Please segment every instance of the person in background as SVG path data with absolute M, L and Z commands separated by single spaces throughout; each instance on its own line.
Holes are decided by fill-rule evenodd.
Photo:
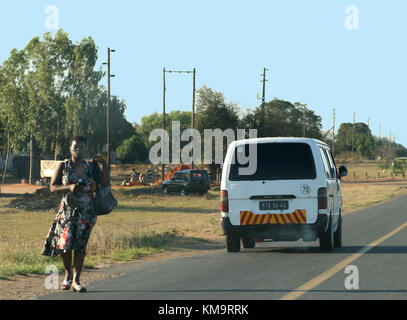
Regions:
M 134 168 L 133 167 L 130 177 L 130 184 L 135 184 L 136 182 L 136 172 Z

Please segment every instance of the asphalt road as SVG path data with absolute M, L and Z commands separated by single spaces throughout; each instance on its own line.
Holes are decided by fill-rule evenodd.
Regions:
M 117 299 L 192 300 L 223 300 L 318 299 L 373 299 L 377 300 L 390 299 L 407 299 L 407 196 L 402 196 L 392 201 L 355 212 L 344 217 L 343 224 L 343 248 L 334 250 L 331 254 L 319 252 L 319 242 L 272 242 L 259 244 L 253 249 L 244 249 L 239 253 L 227 253 L 226 249 L 216 250 L 209 254 L 165 260 L 130 263 L 116 267 L 112 272 L 122 272 L 122 276 L 91 283 L 87 287 L 88 293 L 62 292 L 41 297 L 39 299 L 96 299 L 113 300 Z M 345 273 L 345 268 L 350 265 L 351 270 Z

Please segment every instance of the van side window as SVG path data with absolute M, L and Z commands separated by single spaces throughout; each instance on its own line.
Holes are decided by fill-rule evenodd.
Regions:
M 330 168 L 328 164 L 328 162 L 325 154 L 322 147 L 319 147 L 320 152 L 324 167 L 326 176 L 326 178 L 331 179 L 332 179 Z
M 326 156 L 328 160 L 331 172 L 332 178 L 336 179 L 336 168 L 334 162 L 332 158 L 331 152 L 327 149 L 324 149 L 324 150 L 326 154 Z

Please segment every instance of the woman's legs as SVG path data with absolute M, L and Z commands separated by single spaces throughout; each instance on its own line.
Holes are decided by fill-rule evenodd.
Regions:
M 65 276 L 64 281 L 67 281 L 72 280 L 72 251 L 70 250 L 62 253 L 61 254 L 62 261 L 65 271 Z
M 79 285 L 80 283 L 80 276 L 83 265 L 84 259 L 86 255 L 85 252 L 81 251 L 74 251 L 74 256 L 73 283 Z

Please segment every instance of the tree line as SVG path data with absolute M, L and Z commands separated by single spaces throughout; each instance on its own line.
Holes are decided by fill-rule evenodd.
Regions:
M 373 135 L 368 125 L 362 122 L 357 123 L 342 123 L 339 128 L 335 138 L 335 154 L 339 154 L 340 157 L 344 159 L 356 160 L 361 157 L 366 159 L 375 160 L 385 160 L 389 161 L 397 157 L 407 156 L 407 149 L 402 145 L 396 143 L 389 138 L 378 137 Z

